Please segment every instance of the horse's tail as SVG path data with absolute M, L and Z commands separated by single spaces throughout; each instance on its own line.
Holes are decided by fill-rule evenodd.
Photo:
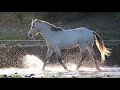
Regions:
M 101 54 L 101 62 L 104 63 L 105 61 L 105 55 L 108 56 L 110 56 L 110 52 L 111 54 L 110 49 L 106 48 L 103 41 L 100 37 L 96 32 L 95 32 L 92 33 L 96 36 L 95 37 L 96 44 Z

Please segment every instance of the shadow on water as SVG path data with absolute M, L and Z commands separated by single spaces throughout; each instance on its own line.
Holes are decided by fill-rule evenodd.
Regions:
M 23 56 L 30 54 L 28 55 L 34 55 L 41 59 L 43 62 L 47 51 L 47 47 L 46 46 L 42 46 L 38 45 L 39 46 L 25 47 L 24 46 L 22 47 L 14 46 L 0 47 L 0 68 L 13 67 L 22 68 L 23 60 Z M 106 58 L 106 64 L 104 65 L 108 66 L 112 66 L 116 65 L 119 66 L 120 64 L 120 57 L 119 53 L 120 47 L 120 41 L 105 41 L 105 46 L 108 48 L 110 48 L 112 53 L 111 56 Z M 75 49 L 63 50 L 62 51 L 62 55 L 65 61 L 65 63 L 69 63 L 71 62 L 77 64 L 80 60 L 81 56 L 80 58 L 79 52 L 79 48 L 73 48 Z M 86 59 L 83 65 L 90 67 L 95 65 L 94 64 L 94 63 L 89 54 L 86 58 Z M 56 61 L 56 56 L 54 52 L 52 56 L 50 59 L 49 63 L 52 64 L 59 64 L 57 60 Z M 100 54 L 98 50 L 97 48 L 96 50 L 96 46 L 95 48 L 94 46 L 95 50 L 98 60 L 99 64 L 100 62 Z

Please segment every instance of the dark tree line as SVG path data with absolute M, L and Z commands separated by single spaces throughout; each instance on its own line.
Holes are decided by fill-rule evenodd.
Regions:
M 79 20 L 89 17 L 93 15 L 106 14 L 110 15 L 108 14 L 110 13 L 100 12 L 11 12 L 9 13 L 9 12 L 6 13 L 5 11 L 4 14 L 8 15 L 11 13 L 13 13 L 11 15 L 11 17 L 14 17 L 21 22 L 24 21 L 24 17 L 29 17 L 29 16 L 33 18 L 33 19 L 36 18 L 45 20 L 48 19 L 46 20 L 52 19 L 58 21 L 56 20 L 60 21 L 62 20 L 65 21 L 72 21 Z M 2 14 L 3 13 L 0 13 L 0 17 Z
M 22 22 L 23 21 L 24 13 L 22 12 L 16 12 L 14 13 L 18 20 Z
M 65 19 L 67 21 L 81 19 L 88 16 L 94 14 L 91 12 L 31 12 L 31 14 L 33 17 L 34 18 L 41 18 L 42 16 L 42 19 L 51 19 L 64 20 Z M 25 12 L 16 12 L 14 13 L 18 20 L 20 20 L 22 22 L 25 15 Z

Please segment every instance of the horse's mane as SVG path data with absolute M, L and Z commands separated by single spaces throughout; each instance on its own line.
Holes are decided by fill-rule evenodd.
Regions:
M 57 31 L 55 32 L 59 31 L 63 31 L 63 28 L 59 27 L 56 27 L 56 26 L 45 21 L 39 20 L 40 19 L 35 19 L 34 22 L 41 22 L 49 25 L 50 26 L 52 31 Z

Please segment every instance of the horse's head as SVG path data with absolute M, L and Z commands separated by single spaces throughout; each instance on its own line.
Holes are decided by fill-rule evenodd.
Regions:
M 28 33 L 28 37 L 33 38 L 34 36 L 39 34 L 40 33 L 39 30 L 39 26 L 36 18 L 35 20 L 32 19 L 31 27 Z
M 60 31 L 64 30 L 63 29 L 59 27 L 57 27 L 52 24 L 48 23 L 48 22 L 36 19 L 34 20 L 32 20 L 30 31 L 28 33 L 28 37 L 32 38 L 35 36 L 33 35 L 38 35 L 39 33 L 44 34 L 42 33 L 49 32 L 50 30 L 50 32 L 53 31 L 57 31 L 55 32 Z M 48 34 L 50 33 L 46 33 Z

